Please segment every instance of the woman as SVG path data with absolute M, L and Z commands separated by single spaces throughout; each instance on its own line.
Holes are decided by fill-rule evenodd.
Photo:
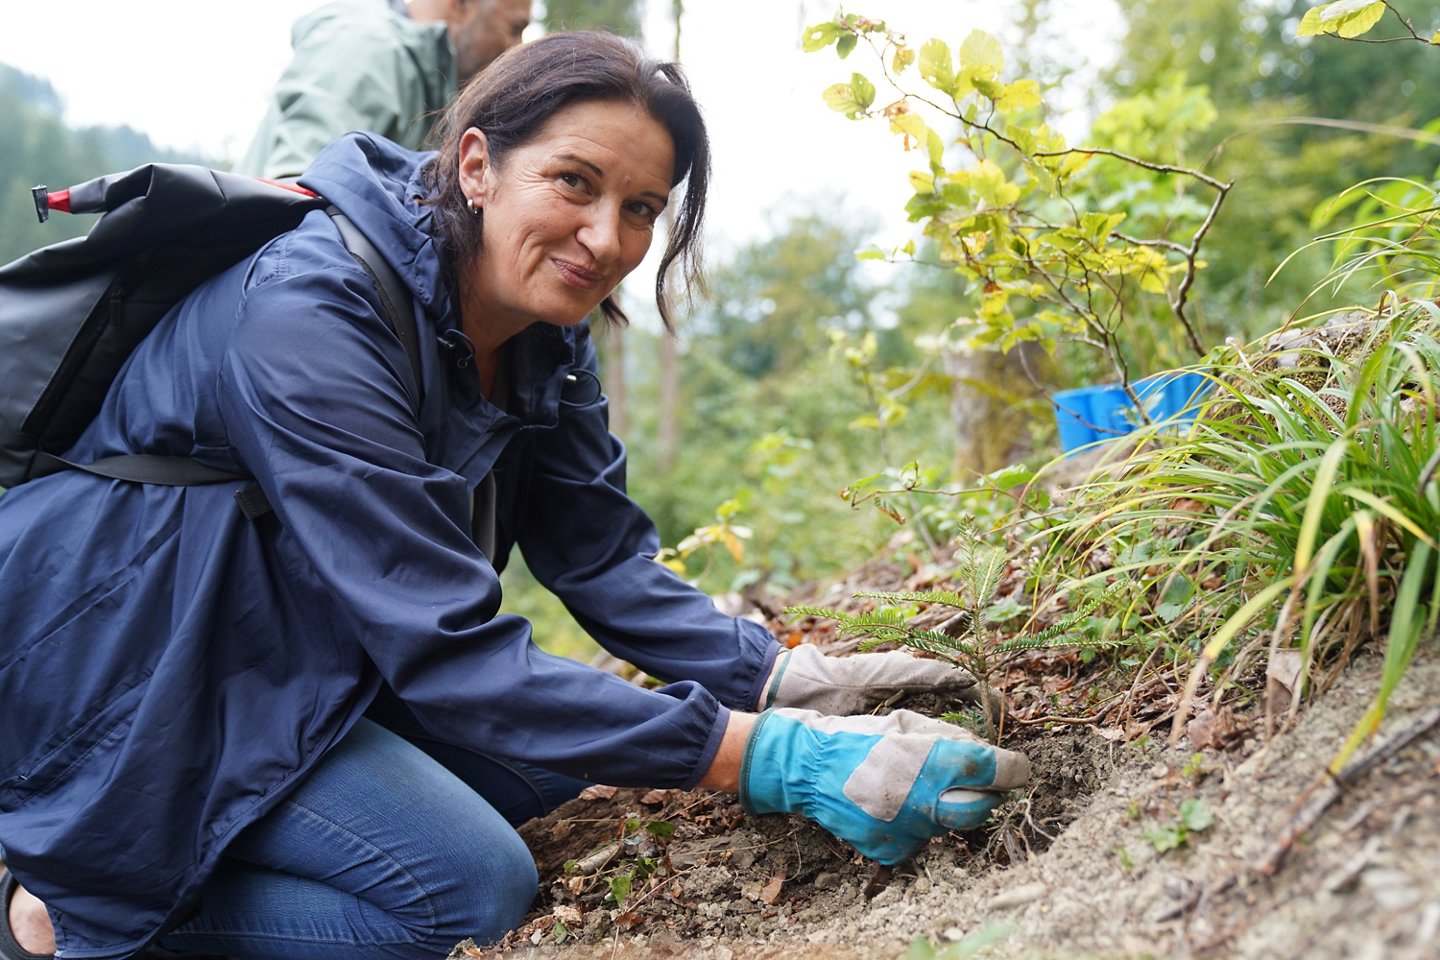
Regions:
M 1028 772 L 1023 759 L 911 714 L 849 718 L 892 689 L 966 684 L 950 669 L 899 654 L 828 660 L 809 651 L 783 656 L 763 628 L 729 618 L 651 559 L 659 546 L 650 523 L 624 493 L 624 451 L 608 433 L 585 319 L 595 308 L 623 320 L 611 291 L 642 259 L 673 189 L 686 185 L 656 285 L 666 322 L 665 276 L 676 261 L 693 274 L 708 175 L 706 131 L 679 70 L 604 34 L 560 34 L 508 52 L 456 99 L 438 155 L 415 154 L 358 133 L 332 144 L 302 179 L 359 226 L 413 293 L 424 345 L 417 384 L 377 292 L 321 212 L 191 293 L 135 352 L 72 458 L 140 451 L 188 456 L 255 477 L 275 512 L 251 523 L 233 507 L 233 488 L 139 486 L 68 472 L 19 486 L 0 499 L 0 838 L 7 866 L 0 956 L 126 957 L 141 952 L 289 958 L 436 957 L 461 937 L 496 938 L 519 922 L 535 891 L 535 866 L 511 825 L 552 807 L 587 782 L 738 790 L 754 812 L 801 811 L 869 855 L 894 863 L 945 829 L 975 825 Z M 535 649 L 524 620 L 501 613 L 497 570 L 514 544 L 594 637 L 669 686 L 651 692 Z M 494 477 L 494 564 L 472 539 L 475 502 Z

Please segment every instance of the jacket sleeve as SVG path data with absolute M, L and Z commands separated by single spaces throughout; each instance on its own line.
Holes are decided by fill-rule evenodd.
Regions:
M 654 560 L 661 546 L 651 519 L 626 494 L 624 445 L 608 431 L 607 402 L 603 395 L 588 404 L 562 406 L 559 425 L 537 437 L 525 513 L 515 534 L 527 564 L 536 579 L 558 596 L 585 630 L 610 652 L 663 681 L 696 680 L 732 709 L 753 710 L 780 646 L 762 625 L 721 614 L 710 598 Z M 593 374 L 597 368 L 596 354 L 588 333 L 581 333 L 577 366 Z
M 332 269 L 288 275 L 282 269 L 248 289 L 220 371 L 219 404 L 230 441 L 274 507 L 278 525 L 266 521 L 289 567 L 301 569 L 309 594 L 291 592 L 292 600 L 317 604 L 346 644 L 352 640 L 433 735 L 450 743 L 535 763 L 575 776 L 619 785 L 694 786 L 713 758 L 729 715 L 699 683 L 678 683 L 650 692 L 575 662 L 542 653 L 531 642 L 528 622 L 498 613 L 500 591 L 496 574 L 466 534 L 467 488 L 463 478 L 427 462 L 407 394 L 404 351 L 381 317 L 373 284 L 357 268 L 337 263 Z

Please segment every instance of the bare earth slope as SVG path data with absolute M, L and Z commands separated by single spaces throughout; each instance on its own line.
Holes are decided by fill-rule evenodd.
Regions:
M 747 817 L 726 794 L 601 789 L 524 828 L 541 865 L 542 891 L 529 923 L 501 946 L 457 946 L 455 957 L 589 958 L 899 958 L 921 936 L 958 958 L 982 931 L 997 939 L 975 956 L 1005 958 L 1227 957 L 1404 959 L 1440 957 L 1440 730 L 1431 725 L 1440 696 L 1440 668 L 1432 643 L 1421 650 L 1373 744 L 1407 730 L 1415 736 L 1346 789 L 1294 846 L 1275 876 L 1259 872 L 1300 805 L 1327 784 L 1323 772 L 1379 685 L 1379 657 L 1362 655 L 1335 687 L 1307 707 L 1292 730 L 1264 743 L 1257 738 L 1195 756 L 1188 743 L 1172 756 L 1157 746 L 1114 745 L 1085 727 L 1042 734 L 1021 745 L 1038 761 L 1033 794 L 1003 808 L 1004 825 L 936 841 L 888 878 L 815 827 L 784 816 Z M 1182 802 L 1194 797 L 1214 821 L 1175 850 L 1158 851 L 1174 833 Z M 671 837 L 657 837 L 653 822 L 675 824 Z M 566 872 L 565 860 L 600 852 Z M 612 889 L 631 885 L 617 908 Z

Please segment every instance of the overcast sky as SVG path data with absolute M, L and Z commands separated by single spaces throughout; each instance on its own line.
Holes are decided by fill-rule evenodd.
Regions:
M 830 51 L 805 55 L 798 42 L 804 26 L 832 16 L 837 4 L 820 0 L 687 0 L 681 57 L 709 122 L 715 158 L 710 234 L 721 247 L 768 234 L 768 217 L 788 199 L 830 192 L 845 209 L 872 210 L 882 226 L 875 238 L 885 244 L 902 242 L 909 233 L 901 210 L 910 193 L 905 173 L 918 164 L 879 123 L 853 123 L 826 108 L 820 91 L 858 70 L 876 78 L 875 62 L 858 51 L 843 63 Z M 163 145 L 194 149 L 221 161 L 242 153 L 263 110 L 263 96 L 288 59 L 290 22 L 319 4 L 313 0 L 73 0 L 48 4 L 0 0 L 0 61 L 49 79 L 67 103 L 67 119 L 74 124 L 129 124 Z M 935 35 L 956 46 L 974 28 L 999 30 L 1017 5 L 1009 0 L 855 0 L 846 9 L 886 20 L 916 45 Z M 1117 29 L 1112 0 L 1077 0 L 1056 5 L 1067 22 L 1058 29 L 1070 48 L 1103 60 L 1110 54 Z M 669 2 L 650 0 L 646 40 L 655 52 L 670 52 Z

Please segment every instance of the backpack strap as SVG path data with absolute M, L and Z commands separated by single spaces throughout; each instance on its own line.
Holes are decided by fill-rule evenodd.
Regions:
M 325 209 L 335 224 L 348 251 L 375 284 L 386 319 L 405 350 L 413 377 L 412 408 L 418 418 L 420 406 L 421 373 L 417 330 L 412 301 L 408 290 L 373 244 L 333 204 Z M 239 474 L 208 466 L 190 458 L 147 454 L 118 455 L 83 464 L 67 460 L 49 453 L 38 452 L 32 474 L 35 478 L 68 469 L 74 469 L 110 479 L 170 486 L 189 486 L 251 479 L 247 474 Z M 234 494 L 237 504 L 247 519 L 252 521 L 274 510 L 262 490 L 254 484 Z
M 386 318 L 405 351 L 410 364 L 415 388 L 412 394 L 412 405 L 415 415 L 419 416 L 421 375 L 418 337 L 412 301 L 408 290 L 400 280 L 387 261 L 374 246 L 342 212 L 332 205 L 325 208 L 338 230 L 347 249 L 376 286 Z
M 141 483 L 172 486 L 186 486 L 249 479 L 247 475 L 234 473 L 209 466 L 188 458 L 145 454 L 111 456 L 88 463 L 78 463 L 41 451 L 36 454 L 32 479 L 69 469 L 74 469 L 110 479 Z

